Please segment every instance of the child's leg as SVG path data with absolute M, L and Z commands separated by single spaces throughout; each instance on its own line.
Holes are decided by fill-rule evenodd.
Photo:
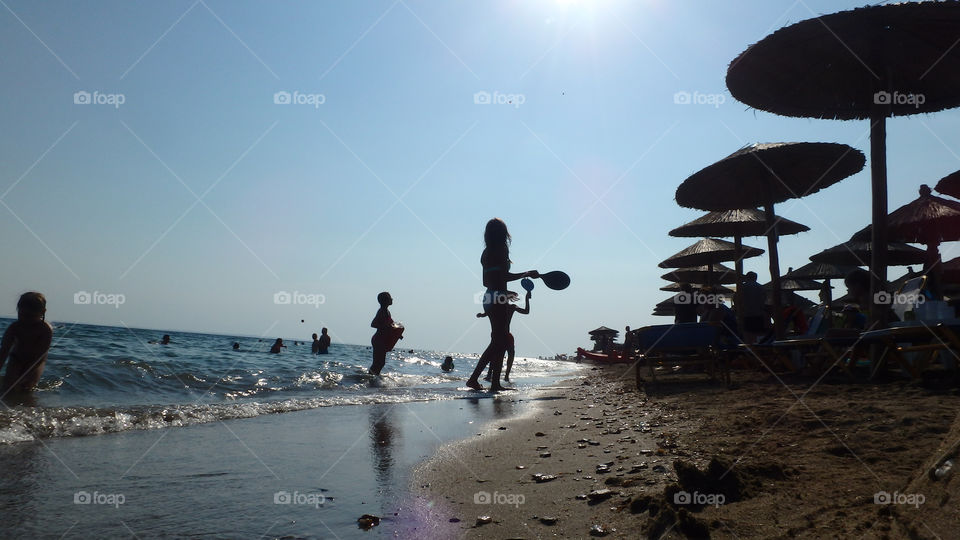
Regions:
M 373 362 L 369 371 L 372 375 L 379 375 L 385 364 L 386 353 L 387 353 L 386 349 L 382 347 L 373 347 Z
M 504 377 L 504 381 L 509 381 L 509 377 L 511 372 L 512 366 L 514 359 L 515 352 L 513 348 L 509 348 L 507 352 L 507 365 Z

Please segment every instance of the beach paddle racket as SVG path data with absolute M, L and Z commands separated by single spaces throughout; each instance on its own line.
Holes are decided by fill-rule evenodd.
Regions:
M 528 292 L 532 292 L 534 288 L 534 283 L 531 279 L 527 278 L 523 278 L 520 283 L 522 288 Z
M 540 278 L 547 287 L 554 290 L 562 290 L 568 287 L 570 283 L 570 277 L 565 273 L 561 271 L 552 271 L 544 274 L 540 274 Z

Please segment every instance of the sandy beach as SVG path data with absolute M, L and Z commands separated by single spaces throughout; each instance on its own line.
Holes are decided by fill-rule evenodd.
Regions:
M 928 390 L 907 382 L 852 384 L 832 381 L 784 380 L 755 373 L 735 373 L 729 390 L 693 374 L 669 379 L 649 394 L 636 391 L 632 372 L 613 366 L 592 371 L 586 379 L 569 381 L 534 394 L 535 413 L 491 425 L 483 434 L 445 447 L 415 472 L 414 488 L 433 510 L 439 528 L 467 538 L 707 538 L 957 538 L 958 513 L 953 473 L 936 480 L 931 471 L 956 452 L 960 436 L 957 414 L 960 398 L 957 390 Z

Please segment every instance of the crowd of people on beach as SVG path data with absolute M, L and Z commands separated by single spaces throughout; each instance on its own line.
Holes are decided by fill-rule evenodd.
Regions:
M 515 313 L 529 314 L 532 285 L 528 285 L 523 308 L 516 305 L 519 295 L 506 287 L 509 282 L 527 278 L 537 278 L 540 274 L 535 270 L 512 274 L 509 253 L 511 237 L 505 222 L 497 217 L 487 222 L 484 233 L 485 246 L 480 258 L 482 269 L 482 283 L 486 290 L 483 296 L 483 311 L 475 316 L 488 319 L 491 331 L 489 343 L 465 385 L 473 390 L 484 390 L 478 379 L 487 368 L 487 373 L 483 379 L 490 382 L 490 392 L 511 390 L 500 383 L 505 354 L 507 359 L 503 380 L 509 382 L 515 354 L 515 342 L 509 326 Z M 6 363 L 7 367 L 0 394 L 4 395 L 28 392 L 34 388 L 42 375 L 52 341 L 53 327 L 45 321 L 46 300 L 40 292 L 28 292 L 21 296 L 17 305 L 18 318 L 6 330 L 0 344 L 0 371 Z M 386 356 L 403 337 L 403 326 L 394 322 L 389 308 L 394 302 L 389 292 L 380 292 L 377 297 L 379 308 L 370 326 L 376 330 L 371 339 L 372 363 L 368 371 L 372 375 L 379 376 L 386 364 Z M 311 354 L 328 354 L 331 342 L 327 327 L 322 329 L 320 335 L 312 334 Z M 276 355 L 287 347 L 281 338 L 277 338 L 268 351 Z M 447 355 L 441 367 L 447 373 L 454 369 L 453 358 Z M 158 341 L 150 341 L 151 344 L 168 345 L 172 343 L 168 333 Z M 240 351 L 240 342 L 234 342 L 231 349 Z

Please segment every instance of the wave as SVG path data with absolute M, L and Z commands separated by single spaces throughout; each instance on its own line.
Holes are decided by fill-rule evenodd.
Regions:
M 319 398 L 294 398 L 278 401 L 253 401 L 226 403 L 108 408 L 78 407 L 45 408 L 41 407 L 17 407 L 0 412 L 0 445 L 56 437 L 78 437 L 137 430 L 162 429 L 306 410 L 334 406 L 388 403 L 403 403 L 464 398 L 453 394 L 432 393 L 426 394 L 396 394 L 373 393 L 361 395 L 341 395 Z

